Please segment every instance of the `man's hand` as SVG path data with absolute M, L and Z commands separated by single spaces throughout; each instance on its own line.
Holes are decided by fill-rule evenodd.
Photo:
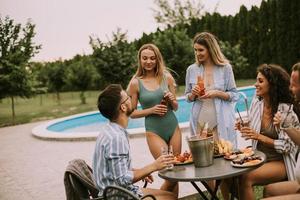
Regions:
M 151 184 L 152 184 L 154 180 L 152 175 L 151 174 L 149 175 L 143 179 L 143 181 L 147 182 Z
M 176 162 L 173 155 L 162 155 L 156 159 L 153 164 L 153 166 L 154 166 L 156 170 L 155 171 L 161 170 L 165 168 L 170 164 L 175 164 Z

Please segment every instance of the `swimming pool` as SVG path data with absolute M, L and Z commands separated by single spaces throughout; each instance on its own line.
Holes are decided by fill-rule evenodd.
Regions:
M 35 127 L 32 131 L 33 135 L 40 137 L 46 136 L 48 138 L 50 135 L 50 138 L 67 138 L 95 137 L 98 135 L 98 131 L 104 123 L 109 121 L 101 115 L 99 111 L 95 111 L 76 115 L 74 115 L 67 117 L 51 121 L 51 122 Z M 187 103 L 183 97 L 178 99 L 179 109 L 175 113 L 180 124 L 180 128 L 187 128 L 191 109 L 192 103 Z M 129 119 L 128 130 L 130 134 L 144 133 L 144 118 L 140 118 L 136 119 Z M 238 88 L 239 92 L 243 94 L 247 97 L 249 106 L 255 91 L 255 87 L 245 87 L 243 88 Z M 242 96 L 236 104 L 236 108 L 241 112 L 245 111 L 245 105 L 243 95 L 239 95 Z M 140 107 L 137 109 L 141 109 Z

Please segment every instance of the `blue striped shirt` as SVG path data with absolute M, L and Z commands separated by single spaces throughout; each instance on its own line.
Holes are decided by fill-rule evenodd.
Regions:
M 126 188 L 141 197 L 142 193 L 138 186 L 133 185 L 133 171 L 131 165 L 130 148 L 128 138 L 128 134 L 126 130 L 122 127 L 115 123 L 109 122 L 103 126 L 97 138 L 95 149 L 93 157 L 93 171 L 97 187 L 100 191 L 98 196 L 102 196 L 104 190 L 106 186 L 111 185 L 117 185 Z

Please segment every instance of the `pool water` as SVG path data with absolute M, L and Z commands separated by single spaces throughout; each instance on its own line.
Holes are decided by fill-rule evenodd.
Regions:
M 76 117 L 58 122 L 51 125 L 46 128 L 50 131 L 65 133 L 74 132 L 87 132 L 96 131 L 100 128 L 102 124 L 108 121 L 105 117 L 103 117 L 98 111 L 93 113 L 78 117 Z M 184 99 L 182 98 L 178 100 L 179 108 L 175 113 L 179 123 L 188 122 L 190 117 L 190 111 L 193 103 L 189 103 Z M 144 118 L 140 118 L 136 119 L 129 119 L 128 129 L 132 129 L 144 127 Z M 239 92 L 247 96 L 248 101 L 248 105 L 250 106 L 252 99 L 254 95 L 255 89 L 254 87 L 246 87 L 248 88 L 239 89 Z M 244 98 L 240 94 L 240 99 L 236 104 L 236 108 L 241 112 L 246 110 Z M 140 107 L 137 109 L 141 109 Z

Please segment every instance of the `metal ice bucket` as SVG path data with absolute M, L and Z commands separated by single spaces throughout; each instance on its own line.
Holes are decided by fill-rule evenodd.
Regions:
M 200 138 L 197 136 L 190 136 L 192 137 L 187 137 L 187 141 L 192 155 L 195 167 L 203 167 L 208 166 L 213 164 L 213 155 L 214 149 L 213 136 L 205 138 Z

